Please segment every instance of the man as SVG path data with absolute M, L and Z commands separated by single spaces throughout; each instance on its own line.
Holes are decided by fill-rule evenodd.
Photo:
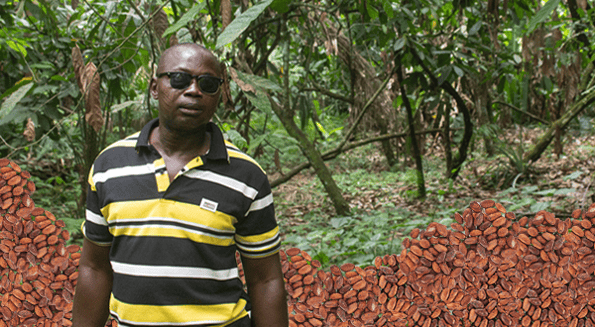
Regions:
M 159 102 L 158 118 L 148 123 L 140 132 L 110 146 L 99 155 L 90 172 L 86 220 L 82 228 L 85 237 L 74 301 L 73 327 L 103 327 L 109 314 L 122 326 L 259 326 L 263 327 L 288 326 L 286 297 L 278 252 L 280 243 L 270 189 L 265 173 L 252 159 L 224 140 L 221 131 L 211 121 L 220 99 L 221 69 L 217 59 L 204 47 L 194 44 L 180 44 L 165 51 L 160 60 L 156 76 L 150 82 L 150 95 Z M 247 296 L 239 278 L 235 258 L 236 250 L 240 252 L 247 285 Z

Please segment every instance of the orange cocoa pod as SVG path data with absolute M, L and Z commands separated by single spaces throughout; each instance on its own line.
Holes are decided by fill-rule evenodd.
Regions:
M 7 181 L 7 185 L 12 186 L 18 185 L 21 181 L 21 176 L 17 175 L 12 177 Z
M 340 266 L 340 269 L 345 272 L 350 271 L 354 269 L 355 269 L 355 265 L 351 263 L 345 263 Z

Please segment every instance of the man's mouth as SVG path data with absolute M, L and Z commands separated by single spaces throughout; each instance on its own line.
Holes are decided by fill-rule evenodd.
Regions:
M 179 110 L 185 114 L 196 115 L 202 113 L 202 110 L 198 109 L 199 108 L 185 107 L 179 107 Z

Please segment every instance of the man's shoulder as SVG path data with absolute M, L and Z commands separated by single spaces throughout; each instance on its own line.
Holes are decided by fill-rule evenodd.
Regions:
M 260 165 L 257 161 L 247 154 L 239 149 L 239 148 L 232 143 L 226 140 L 225 144 L 230 160 L 234 164 L 243 166 L 249 169 L 251 168 L 259 171 L 266 176 L 266 172 Z
M 111 144 L 101 151 L 100 155 L 112 149 L 122 149 L 122 148 L 126 149 L 135 148 L 137 144 L 138 138 L 141 132 L 137 132 L 131 135 L 130 135 L 123 139 L 117 141 Z
M 138 138 L 140 132 L 137 132 L 123 139 L 117 141 L 111 144 L 102 150 L 99 154 L 95 160 L 95 165 L 102 164 L 111 163 L 110 166 L 114 164 L 114 161 L 122 162 L 122 160 L 130 153 L 136 153 L 136 149 Z

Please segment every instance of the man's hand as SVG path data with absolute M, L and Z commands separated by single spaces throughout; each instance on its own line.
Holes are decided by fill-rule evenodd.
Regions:
M 109 259 L 110 246 L 105 247 L 99 246 L 85 239 L 79 266 L 79 275 L 77 282 L 74 299 L 73 314 L 73 327 L 104 327 L 109 315 L 109 300 L 112 288 L 113 271 Z
M 257 259 L 253 259 L 242 257 L 242 262 L 252 308 L 251 319 L 252 317 L 252 326 L 259 327 L 288 327 L 287 296 L 285 289 L 279 256 L 280 255 L 276 254 L 268 257 Z

